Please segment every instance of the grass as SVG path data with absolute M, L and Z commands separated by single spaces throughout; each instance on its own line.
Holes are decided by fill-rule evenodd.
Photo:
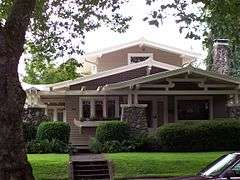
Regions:
M 194 175 L 205 166 L 227 152 L 199 152 L 197 153 L 122 153 L 106 154 L 107 158 L 112 160 L 115 166 L 115 176 L 119 178 L 126 177 L 149 176 L 177 176 Z
M 119 178 L 125 177 L 148 176 L 179 176 L 192 175 L 196 174 L 199 170 L 226 152 L 201 152 L 199 153 L 124 153 L 106 154 L 107 158 L 113 161 L 115 165 L 115 176 Z M 69 156 L 66 154 L 31 154 L 27 156 L 33 168 L 33 172 L 36 180 L 68 180 L 68 166 Z
M 69 155 L 67 154 L 29 154 L 28 157 L 33 169 L 34 176 L 36 179 L 37 180 L 67 180 L 68 178 L 68 167 Z

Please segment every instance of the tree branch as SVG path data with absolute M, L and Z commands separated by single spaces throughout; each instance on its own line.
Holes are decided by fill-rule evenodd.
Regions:
M 18 50 L 23 51 L 23 46 L 25 42 L 25 36 L 28 26 L 29 25 L 31 16 L 36 4 L 36 0 L 15 0 L 12 7 L 11 11 L 6 21 L 5 28 L 4 26 L 5 32 L 8 38 L 7 41 L 14 49 L 20 51 Z

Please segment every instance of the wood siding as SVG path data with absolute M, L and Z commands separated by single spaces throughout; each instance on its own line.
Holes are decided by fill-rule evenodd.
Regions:
M 162 51 L 158 49 L 145 46 L 140 47 L 138 46 L 135 46 L 131 47 L 123 49 L 117 51 L 102 55 L 102 57 L 97 60 L 97 70 L 98 72 L 116 68 L 122 66 L 128 65 L 128 53 L 153 53 L 153 59 L 160 62 L 167 63 L 167 64 L 179 66 L 182 65 L 183 61 L 183 59 L 177 54 L 166 52 L 167 51 Z

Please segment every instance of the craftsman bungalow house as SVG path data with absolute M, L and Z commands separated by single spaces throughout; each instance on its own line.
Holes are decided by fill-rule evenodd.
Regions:
M 35 86 L 26 89 L 28 96 L 26 104 L 33 106 L 44 108 L 46 113 L 50 117 L 54 120 L 62 120 L 68 122 L 71 126 L 71 134 L 70 141 L 74 144 L 87 144 L 88 140 L 94 133 L 95 128 L 98 124 L 111 119 L 121 119 L 124 115 L 124 108 L 131 107 L 139 107 L 144 108 L 146 115 L 146 125 L 148 129 L 154 129 L 166 123 L 170 123 L 183 120 L 208 120 L 228 117 L 228 106 L 238 103 L 239 85 L 239 81 L 227 75 L 228 71 L 227 50 L 227 42 L 223 40 L 216 41 L 213 53 L 215 68 L 215 72 L 211 72 L 196 68 L 190 64 L 200 57 L 198 54 L 141 39 L 136 41 L 89 54 L 82 57 L 86 67 L 90 68 L 94 74 L 72 80 L 44 86 Z

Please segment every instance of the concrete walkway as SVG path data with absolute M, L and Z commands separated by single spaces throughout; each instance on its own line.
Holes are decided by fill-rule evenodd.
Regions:
M 103 154 L 99 154 L 85 153 L 80 153 L 82 154 L 72 155 L 70 157 L 71 161 L 82 161 L 80 162 L 89 161 L 87 162 L 92 161 L 101 161 L 106 160 L 106 159 Z

